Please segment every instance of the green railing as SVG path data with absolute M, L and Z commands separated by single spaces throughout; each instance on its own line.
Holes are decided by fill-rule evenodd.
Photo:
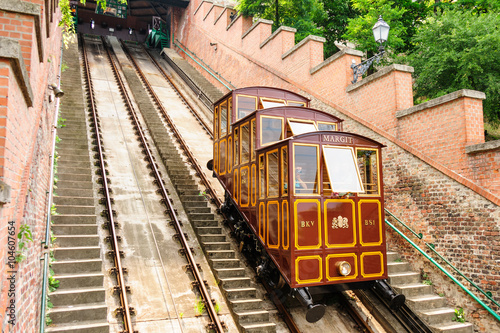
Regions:
M 430 256 L 416 244 L 405 235 L 396 227 L 386 219 L 385 222 L 397 233 L 430 261 L 446 275 L 456 284 L 460 287 L 499 321 L 500 321 L 500 315 L 488 306 L 466 287 Z M 435 249 L 435 245 L 424 241 L 425 245 L 435 254 L 448 265 L 458 274 L 467 281 L 481 293 L 498 307 L 500 307 L 500 304 L 493 299 L 491 292 L 486 292 L 484 291 L 472 281 L 440 254 Z M 418 238 L 422 240 L 423 238 L 422 233 L 417 233 L 393 214 L 386 209 L 385 212 L 392 217 Z
M 175 39 L 174 44 L 175 45 L 188 56 L 207 72 L 222 84 L 230 91 L 231 91 L 237 88 L 231 83 L 231 82 L 224 78 L 218 72 L 214 70 L 194 53 L 185 46 L 177 39 Z M 222 82 L 223 79 L 226 83 Z M 185 48 L 186 50 L 182 49 Z M 196 57 L 197 59 L 193 58 Z

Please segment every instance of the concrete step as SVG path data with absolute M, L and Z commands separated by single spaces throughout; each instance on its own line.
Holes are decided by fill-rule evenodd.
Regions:
M 446 323 L 448 324 L 435 325 L 431 326 L 431 329 L 436 333 L 473 333 L 474 331 L 474 326 L 470 323 Z
M 90 165 L 87 167 L 65 167 L 58 165 L 58 175 L 67 174 L 91 174 L 92 170 L 91 171 Z
M 95 273 L 77 273 L 61 275 L 57 274 L 53 277 L 57 280 L 59 280 L 59 287 L 61 290 L 66 289 L 76 288 L 93 287 L 102 287 L 103 283 L 104 275 L 101 273 L 93 272 Z
M 216 250 L 212 251 L 207 251 L 208 258 L 214 258 L 218 259 L 227 258 L 234 258 L 235 256 L 235 252 L 232 250 Z
M 74 323 L 51 325 L 45 328 L 45 332 L 50 333 L 109 333 L 110 330 L 109 325 L 106 320 L 100 320 L 102 321 L 95 320 L 90 321 Z
M 392 285 L 392 286 L 397 293 L 405 295 L 407 297 L 412 297 L 421 295 L 432 294 L 433 290 L 431 285 L 427 285 L 419 283 L 415 283 L 417 284 L 397 285 Z
M 92 189 L 93 187 L 93 183 L 88 181 L 83 181 L 63 180 L 59 180 L 57 184 L 59 190 L 63 188 L 66 189 Z M 59 191 L 58 190 L 58 195 L 63 195 L 59 193 Z
M 91 166 L 90 158 L 84 157 L 86 158 L 81 158 L 80 160 L 76 159 L 77 160 L 60 160 L 58 163 L 58 169 L 59 171 L 59 167 L 64 168 L 90 168 Z
M 201 235 L 208 234 L 222 234 L 222 228 L 220 227 L 197 227 L 196 229 L 197 233 Z
M 78 272 L 88 272 L 86 273 L 95 272 L 102 272 L 102 261 L 99 257 L 94 259 L 69 260 L 60 260 L 52 262 L 52 268 L 56 274 L 60 274 L 61 275 L 69 273 Z
M 197 200 L 199 201 L 184 201 L 182 202 L 184 206 L 184 207 L 191 208 L 197 208 L 202 207 L 204 208 L 208 206 L 208 205 L 207 201 L 201 200 Z
M 56 260 L 68 260 L 91 259 L 100 258 L 100 246 L 89 246 L 87 247 L 76 247 L 54 248 L 54 256 Z
M 219 226 L 219 221 L 215 220 L 196 220 L 190 219 L 192 223 L 195 227 L 215 227 Z
M 61 154 L 59 155 L 62 162 L 64 158 L 64 163 L 73 162 L 79 163 L 86 162 L 90 162 L 90 158 L 88 154 L 88 152 L 86 155 L 82 155 L 76 154 L 67 153 L 63 155 Z M 83 137 L 82 136 L 82 140 L 87 140 L 87 136 Z
M 61 140 L 61 142 L 57 143 L 57 147 L 62 149 L 67 148 L 81 149 L 85 149 L 88 150 L 89 146 L 85 141 L 85 143 L 79 142 L 80 143 L 70 142 L 70 140 Z
M 225 242 L 227 239 L 225 235 L 221 234 L 213 234 L 215 235 L 209 234 L 204 234 L 206 235 L 201 235 L 200 238 L 202 243 L 219 242 Z
M 51 219 L 54 223 L 53 227 L 57 225 L 64 224 L 96 224 L 96 215 L 83 215 L 63 214 L 58 214 L 60 215 L 55 215 L 51 217 Z
M 93 235 L 97 234 L 97 224 L 55 224 L 51 227 L 55 235 Z
M 215 220 L 215 215 L 212 213 L 191 213 L 190 215 L 190 219 L 194 221 L 199 221 L 204 220 L 202 221 L 211 220 Z
M 69 289 L 63 290 L 59 289 L 53 292 L 49 293 L 50 301 L 56 306 L 64 306 L 68 305 L 73 306 L 92 303 L 99 303 L 104 302 L 105 296 L 105 289 L 101 287 L 97 288 L 85 288 Z
M 64 215 L 72 214 L 77 215 L 90 215 L 95 214 L 96 209 L 94 205 L 89 206 L 77 205 L 72 206 L 66 205 L 60 205 L 56 204 L 55 206 L 57 213 Z
M 58 172 L 58 177 L 59 181 L 79 181 L 92 182 L 92 176 L 90 173 L 84 174 L 77 174 L 65 173 L 59 174 Z
M 55 193 L 59 196 L 83 197 L 92 197 L 93 195 L 93 189 L 91 188 L 86 189 L 76 188 L 63 187 L 58 182 L 58 187 L 55 191 Z
M 221 278 L 227 278 L 244 277 L 245 275 L 245 269 L 241 267 L 237 267 L 235 268 L 215 268 L 218 277 Z
M 406 304 L 415 311 L 424 310 L 432 308 L 437 308 L 446 306 L 446 299 L 433 294 L 428 294 L 430 295 L 425 295 L 406 298 Z
M 251 279 L 247 277 L 234 277 L 230 278 L 220 278 L 221 283 L 224 289 L 226 289 L 247 288 L 251 286 Z
M 191 216 L 193 215 L 197 217 L 196 218 L 200 215 L 198 214 L 210 214 L 211 212 L 211 208 L 209 207 L 184 207 L 185 210 L 188 215 Z
M 400 259 L 400 257 L 399 253 L 392 251 L 387 251 L 386 255 L 387 257 L 387 263 L 392 262 L 398 259 Z
M 94 198 L 92 197 L 81 197 L 61 196 L 54 196 L 54 200 L 53 200 L 56 205 L 62 205 L 60 206 L 67 205 L 76 205 L 89 206 L 93 206 L 94 204 Z
M 54 243 L 59 247 L 72 247 L 93 246 L 99 246 L 99 237 L 96 233 L 96 235 L 58 235 Z
M 244 288 L 226 289 L 225 291 L 227 295 L 229 300 L 241 299 L 256 298 L 256 296 L 257 292 L 255 288 Z
M 209 261 L 214 269 L 229 268 L 236 268 L 240 267 L 241 263 L 242 262 L 238 259 L 234 258 L 220 258 L 222 259 L 214 258 L 209 258 Z
M 183 189 L 180 194 L 181 195 L 187 195 L 200 196 L 200 193 L 202 193 L 202 189 L 201 189 L 197 187 L 193 189 Z
M 261 311 L 258 310 L 254 311 L 250 311 L 238 313 L 238 312 L 235 313 L 238 318 L 239 323 L 242 324 L 249 323 L 268 322 L 269 320 L 269 313 L 268 311 L 260 310 Z
M 251 310 L 261 309 L 263 300 L 261 299 L 255 298 L 252 298 L 248 299 L 238 299 L 232 300 L 230 301 L 232 308 L 234 312 L 245 312 Z
M 275 323 L 267 322 L 259 322 L 255 323 L 246 323 L 241 325 L 242 328 L 245 333 L 271 333 L 276 332 L 276 325 Z
M 231 244 L 228 242 L 207 242 L 203 244 L 206 251 L 227 250 L 230 250 L 231 248 Z
M 196 191 L 193 191 L 192 195 L 190 194 L 186 194 L 180 195 L 182 202 L 191 202 L 195 201 L 202 202 L 206 202 L 206 201 L 205 197 L 196 193 Z
M 411 271 L 409 264 L 410 263 L 404 262 L 388 262 L 387 264 L 388 272 L 389 274 L 393 274 L 403 272 L 407 272 Z
M 389 278 L 388 280 L 391 285 L 413 284 L 417 283 L 421 281 L 420 275 L 419 273 L 411 272 L 399 272 L 401 273 L 389 274 Z
M 90 152 L 89 152 L 88 148 L 78 149 L 78 148 L 66 146 L 67 147 L 58 147 L 57 151 L 60 157 L 61 156 L 66 156 L 70 155 L 72 156 L 76 155 L 82 157 L 90 156 Z
M 195 180 L 191 178 L 192 179 L 188 179 L 182 178 L 183 179 L 176 178 L 172 178 L 172 182 L 177 186 L 190 186 L 194 184 L 195 184 Z
M 194 184 L 190 185 L 184 185 L 174 184 L 174 185 L 176 189 L 179 193 L 183 193 L 183 191 L 194 191 L 198 190 L 199 191 L 198 185 Z
M 422 319 L 431 325 L 438 324 L 446 323 L 447 322 L 451 322 L 454 316 L 454 309 L 446 307 L 442 307 L 444 308 L 435 308 L 426 310 L 422 310 L 418 312 L 422 315 Z

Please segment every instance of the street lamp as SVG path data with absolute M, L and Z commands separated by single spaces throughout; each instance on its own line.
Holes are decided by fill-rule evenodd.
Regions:
M 376 42 L 380 44 L 378 49 L 379 53 L 357 65 L 356 65 L 354 59 L 351 67 L 353 70 L 353 80 L 351 81 L 353 84 L 357 82 L 358 76 L 362 76 L 375 60 L 378 63 L 383 56 L 385 52 L 384 47 L 384 43 L 387 41 L 390 28 L 390 26 L 383 20 L 381 14 L 378 20 L 372 29 L 374 37 Z

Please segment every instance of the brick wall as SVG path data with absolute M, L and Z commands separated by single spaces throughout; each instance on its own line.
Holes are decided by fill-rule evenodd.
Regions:
M 0 302 L 0 322 L 2 326 L 2 332 L 35 332 L 39 330 L 42 274 L 42 241 L 44 241 L 49 183 L 53 126 L 56 109 L 56 102 L 49 99 L 48 83 L 57 83 L 61 49 L 61 35 L 57 23 L 60 18 L 60 13 L 56 11 L 56 1 L 22 1 L 0 0 L 0 185 L 2 201 L 0 205 L 0 275 L 1 279 Z M 7 265 L 8 255 L 8 226 L 15 226 L 14 238 L 22 225 L 29 226 L 33 234 L 33 242 L 29 242 L 25 260 L 11 268 Z M 16 311 L 10 311 L 7 307 L 13 302 Z M 15 315 L 15 324 L 9 323 L 12 318 L 9 314 Z M 11 280 L 12 270 L 16 271 L 15 277 Z M 15 295 L 9 294 L 15 288 Z
M 248 28 L 251 18 L 239 17 L 228 25 L 226 20 L 214 18 L 221 9 L 220 5 L 207 1 L 192 1 L 186 11 L 177 11 L 175 15 L 173 35 L 216 71 L 224 74 L 225 78 L 237 86 L 259 85 L 266 84 L 307 91 L 338 108 L 342 108 L 387 133 L 412 146 L 419 146 L 418 150 L 454 172 L 475 180 L 472 174 L 484 169 L 476 166 L 483 159 L 473 156 L 475 167 L 472 171 L 470 157 L 465 151 L 467 146 L 484 142 L 481 96 L 471 96 L 459 103 L 450 104 L 444 109 L 438 104 L 432 102 L 426 103 L 426 113 L 433 113 L 432 117 L 421 117 L 427 121 L 417 125 L 426 131 L 426 138 L 432 142 L 445 142 L 442 149 L 422 144 L 422 136 L 410 126 L 413 116 L 403 120 L 398 114 L 413 109 L 412 78 L 413 67 L 398 65 L 389 66 L 353 84 L 351 62 L 359 63 L 362 55 L 359 51 L 347 49 L 323 61 L 323 38 L 310 36 L 294 46 L 294 29 L 282 27 L 271 34 L 272 21 L 258 20 Z M 487 174 L 496 177 L 490 182 L 475 182 L 480 188 L 500 198 L 496 184 L 500 184 L 500 174 Z M 465 122 L 465 135 L 456 136 L 456 127 Z M 231 8 L 225 8 L 217 17 L 227 16 Z M 451 122 L 449 113 L 457 115 L 461 118 Z M 208 78 L 216 85 L 226 89 L 213 78 Z M 186 59 L 199 68 L 191 59 L 180 52 Z M 454 146 L 452 153 L 445 148 Z M 212 47 L 210 43 L 217 44 L 217 48 Z M 437 127 L 440 131 L 431 131 Z M 482 151 L 479 155 L 488 154 Z
M 387 208 L 417 231 L 424 234 L 424 240 L 436 245 L 436 249 L 484 289 L 492 292 L 496 300 L 500 300 L 500 273 L 497 268 L 500 261 L 500 174 L 500 143 L 485 143 L 482 135 L 482 92 L 461 91 L 418 106 L 413 106 L 411 67 L 394 64 L 352 85 L 352 60 L 359 64 L 362 55 L 359 51 L 347 49 L 323 61 L 321 38 L 310 37 L 294 46 L 294 29 L 283 27 L 271 34 L 271 21 L 259 20 L 246 30 L 250 18 L 239 17 L 229 25 L 221 20 L 215 21 L 209 16 L 213 3 L 206 1 L 192 1 L 185 11 L 174 11 L 173 36 L 212 68 L 236 86 L 266 85 L 288 89 L 312 98 L 312 106 L 329 112 L 345 120 L 344 129 L 370 137 L 387 145 L 384 152 L 384 176 Z M 402 254 L 415 268 L 427 271 L 437 291 L 442 292 L 456 306 L 463 306 L 469 319 L 483 332 L 500 330 L 499 324 L 464 293 L 437 270 L 424 262 L 423 257 L 393 233 L 388 231 L 389 246 Z M 181 55 L 223 91 L 227 90 L 182 52 L 178 50 Z M 414 239 L 421 247 L 426 247 L 422 240 Z M 216 49 L 209 43 L 218 43 Z

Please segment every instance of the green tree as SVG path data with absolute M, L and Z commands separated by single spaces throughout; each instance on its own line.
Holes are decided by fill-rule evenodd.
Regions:
M 324 31 L 321 26 L 318 26 L 317 22 L 321 22 L 326 14 L 323 8 L 323 3 L 319 0 L 244 0 L 240 0 L 235 8 L 243 15 L 266 19 L 273 21 L 273 31 L 283 25 L 298 29 L 295 37 L 296 43 L 311 34 L 322 36 Z
M 325 58 L 337 52 L 338 48 L 335 46 L 335 42 L 343 43 L 347 40 L 342 36 L 346 33 L 349 20 L 357 16 L 358 12 L 352 7 L 351 1 L 339 0 L 330 0 L 328 1 L 323 1 L 324 13 L 320 21 L 316 22 L 318 26 L 323 27 L 323 33 L 326 40 L 324 47 Z
M 413 52 L 406 58 L 408 63 L 415 68 L 414 98 L 418 101 L 438 97 L 460 89 L 472 89 L 485 92 L 487 99 L 483 101 L 484 117 L 492 123 L 500 124 L 500 63 L 497 59 L 500 59 L 500 29 L 500 13 L 491 11 L 480 15 L 472 11 L 455 9 L 432 15 L 419 27 L 413 39 L 415 46 Z
M 407 52 L 412 49 L 411 39 L 420 23 L 428 14 L 433 6 L 424 1 L 401 0 L 397 1 L 389 0 L 351 0 L 353 8 L 358 12 L 358 16 L 350 19 L 347 27 L 347 31 L 343 37 L 347 40 L 356 43 L 359 50 L 367 51 L 369 55 L 377 52 L 378 45 L 375 41 L 372 34 L 372 27 L 381 15 L 391 28 L 387 43 L 387 50 L 389 50 L 394 54 Z

